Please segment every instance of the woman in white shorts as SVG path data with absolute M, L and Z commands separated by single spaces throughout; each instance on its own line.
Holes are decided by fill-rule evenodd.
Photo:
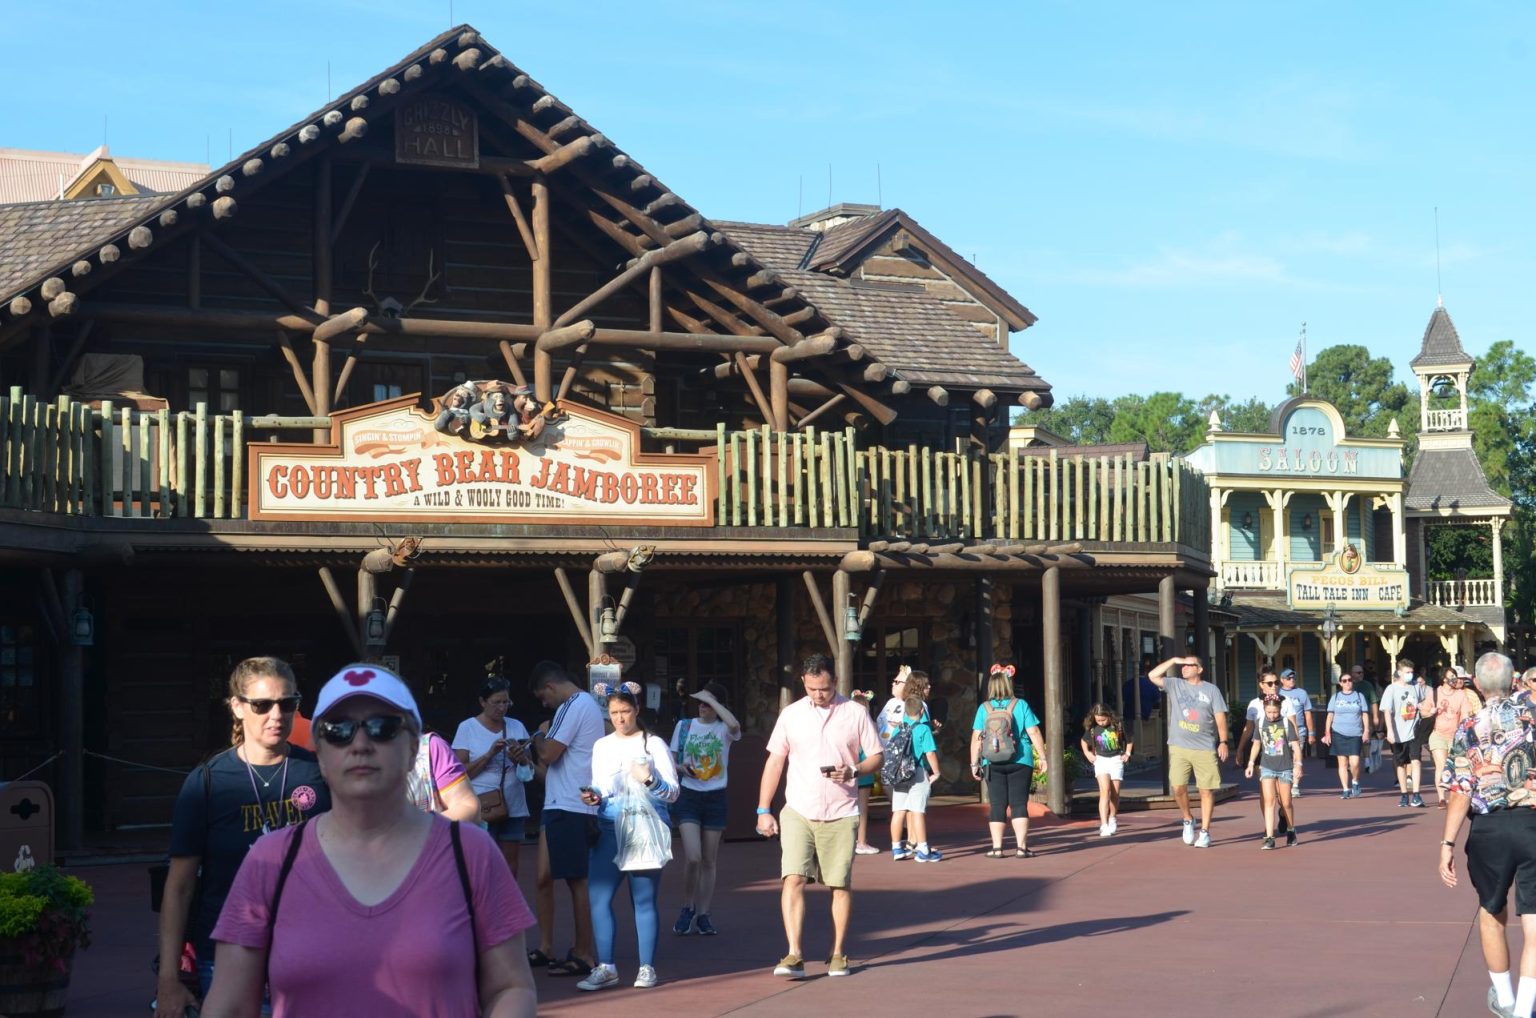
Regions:
M 1116 833 L 1119 795 L 1125 764 L 1130 758 L 1133 746 L 1118 715 L 1106 703 L 1096 703 L 1084 720 L 1084 734 L 1080 743 L 1085 759 L 1092 760 L 1099 791 L 1100 837 L 1107 837 Z

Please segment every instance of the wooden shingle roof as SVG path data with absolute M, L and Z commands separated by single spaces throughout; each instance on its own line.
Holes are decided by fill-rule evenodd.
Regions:
M 52 200 L 0 206 L 0 293 L 9 293 L 84 249 L 98 246 L 162 202 L 164 195 L 143 195 L 129 197 L 67 201 Z
M 1448 313 L 1443 306 L 1437 306 L 1433 311 L 1422 340 L 1420 353 L 1409 363 L 1414 367 L 1424 365 L 1440 367 L 1462 366 L 1471 367 L 1473 362 L 1462 347 L 1458 333 Z
M 1509 509 L 1511 502 L 1490 487 L 1474 450 L 1469 447 L 1439 449 L 1433 448 L 1419 450 L 1410 472 L 1404 505 L 1409 510 L 1456 514 L 1463 510 Z

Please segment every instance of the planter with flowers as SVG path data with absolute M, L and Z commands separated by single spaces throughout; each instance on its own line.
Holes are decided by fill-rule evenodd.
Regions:
M 75 951 L 89 946 L 89 908 L 95 899 L 89 886 L 80 879 L 66 875 L 54 866 L 38 866 L 21 872 L 0 873 L 0 1014 L 14 1017 L 62 1015 Z

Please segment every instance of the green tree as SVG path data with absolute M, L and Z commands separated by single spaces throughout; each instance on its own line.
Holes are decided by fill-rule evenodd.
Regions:
M 1108 441 L 1109 430 L 1114 416 L 1109 400 L 1101 397 L 1074 396 L 1043 411 L 1034 411 L 1016 418 L 1015 423 L 1038 425 L 1078 445 L 1102 444 Z
M 1536 616 L 1536 403 L 1536 360 L 1507 340 L 1499 340 L 1480 359 L 1469 381 L 1469 427 L 1474 431 L 1474 448 L 1491 487 L 1510 498 L 1514 504 L 1512 519 L 1504 528 L 1505 572 L 1509 585 L 1506 604 L 1515 619 L 1528 623 Z

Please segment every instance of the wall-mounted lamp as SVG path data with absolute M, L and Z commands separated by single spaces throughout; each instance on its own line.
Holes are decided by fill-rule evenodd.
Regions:
M 599 620 L 599 641 L 603 644 L 613 644 L 617 642 L 619 637 L 619 629 L 614 602 L 611 598 L 605 597 Z
M 1331 640 L 1340 629 L 1337 613 L 1333 605 L 1329 603 L 1322 618 L 1320 627 L 1322 635 L 1326 640 Z
M 1303 531 L 1311 531 L 1313 524 L 1313 516 L 1309 513 L 1305 513 L 1302 518 L 1301 525 Z
M 85 647 L 94 645 L 94 621 L 92 613 L 82 605 L 72 613 L 71 618 L 69 641 L 71 645 Z
M 372 608 L 365 617 L 365 643 L 372 650 L 382 649 L 385 645 L 386 620 L 385 601 L 381 598 L 376 598 Z
M 1245 511 L 1241 519 L 1241 527 L 1245 530 L 1249 530 L 1253 529 L 1254 519 L 1251 511 Z
M 844 638 L 851 643 L 858 643 L 862 636 L 862 628 L 859 619 L 859 610 L 855 596 L 850 593 L 848 605 L 845 610 L 845 627 Z

